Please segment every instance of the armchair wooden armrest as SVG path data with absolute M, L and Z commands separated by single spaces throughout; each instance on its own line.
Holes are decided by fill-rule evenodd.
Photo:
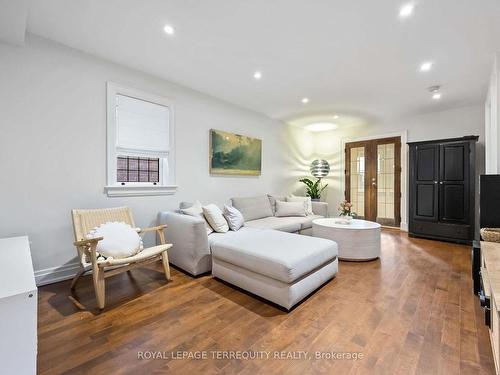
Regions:
M 143 234 L 148 232 L 152 232 L 156 231 L 157 234 L 160 240 L 160 244 L 165 244 L 165 238 L 164 229 L 168 227 L 167 226 L 166 224 L 162 224 L 154 227 L 140 229 L 138 232 L 139 234 Z
M 166 224 L 162 224 L 154 227 L 145 228 L 141 228 L 138 233 L 143 233 L 157 231 L 161 231 L 168 227 L 167 226 Z
M 100 241 L 103 240 L 103 237 L 96 237 L 96 238 L 80 240 L 81 241 L 75 241 L 74 244 L 76 246 L 91 246 L 92 244 L 96 244 Z

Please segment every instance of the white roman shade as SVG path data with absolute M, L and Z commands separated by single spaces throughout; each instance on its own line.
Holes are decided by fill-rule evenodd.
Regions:
M 117 126 L 116 149 L 117 153 L 124 155 L 130 154 L 164 158 L 168 157 L 170 141 L 169 137 L 170 129 L 170 110 L 167 106 L 119 94 L 116 97 L 116 128 Z

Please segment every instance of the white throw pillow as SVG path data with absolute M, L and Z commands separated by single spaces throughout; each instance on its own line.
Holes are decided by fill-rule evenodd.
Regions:
M 298 216 L 305 217 L 306 215 L 306 204 L 304 201 L 298 202 L 288 202 L 276 201 L 276 212 L 275 216 L 278 217 L 294 216 Z
M 188 208 L 183 209 L 179 210 L 184 214 L 195 217 L 199 217 L 203 219 L 204 220 L 206 229 L 207 235 L 213 232 L 212 228 L 206 220 L 204 215 L 203 213 L 203 209 L 201 203 L 197 200 L 192 206 Z
M 96 249 L 99 254 L 105 257 L 111 257 L 117 259 L 130 257 L 136 254 L 143 249 L 143 245 L 142 240 L 135 229 L 123 222 L 108 222 L 95 228 L 86 235 L 87 239 L 102 237 L 104 239 L 98 242 Z
M 284 196 L 277 196 L 269 195 L 268 193 L 268 197 L 271 204 L 273 215 L 275 214 L 276 208 L 276 201 L 286 201 L 286 197 Z
M 227 222 L 218 206 L 214 204 L 210 204 L 202 207 L 203 213 L 206 219 L 215 232 L 224 233 L 228 231 L 229 227 Z
M 234 231 L 236 231 L 240 229 L 244 224 L 244 218 L 241 212 L 234 207 L 226 205 L 224 205 L 224 216 L 226 219 L 230 229 Z
M 286 197 L 286 201 L 289 202 L 305 202 L 306 206 L 306 215 L 313 215 L 312 202 L 311 197 L 303 197 L 292 195 L 290 195 Z

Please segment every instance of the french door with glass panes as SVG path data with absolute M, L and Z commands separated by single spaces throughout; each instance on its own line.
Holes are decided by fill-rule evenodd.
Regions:
M 401 157 L 401 144 L 400 137 L 378 139 L 347 143 L 345 149 L 345 199 L 353 204 L 352 209 L 358 218 L 377 222 L 386 226 L 399 227 L 400 223 Z

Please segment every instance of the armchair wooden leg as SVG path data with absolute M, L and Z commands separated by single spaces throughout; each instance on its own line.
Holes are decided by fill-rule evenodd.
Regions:
M 80 268 L 76 275 L 74 277 L 71 283 L 71 285 L 70 289 L 73 291 L 75 289 L 77 282 L 82 275 L 85 271 L 85 268 L 81 266 L 80 267 Z
M 167 251 L 163 251 L 161 257 L 166 279 L 169 281 L 171 280 L 169 263 Z
M 93 269 L 93 277 L 95 293 L 97 302 L 99 309 L 103 309 L 105 305 L 105 285 L 104 270 L 98 267 L 97 267 Z

